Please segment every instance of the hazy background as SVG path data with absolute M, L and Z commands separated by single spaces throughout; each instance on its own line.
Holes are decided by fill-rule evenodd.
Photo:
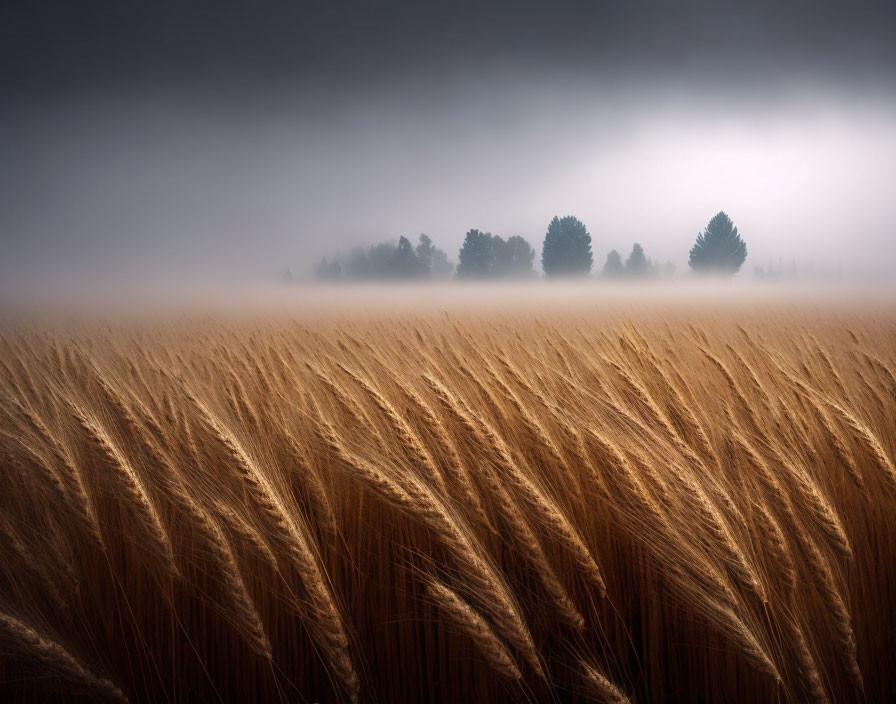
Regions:
M 896 151 L 896 3 L 780 3 L 272 2 L 87 2 L 3 2 L 0 15 L 0 294 L 68 285 L 275 277 L 286 268 L 305 276 L 320 257 L 343 248 L 426 231 L 453 261 L 469 228 L 526 237 L 538 252 L 550 217 L 572 213 L 584 221 L 592 236 L 597 271 L 612 247 L 626 255 L 635 240 L 655 259 L 672 261 L 684 275 L 689 247 L 710 217 L 723 208 L 735 221 L 750 250 L 741 278 L 770 263 L 867 279 L 896 274 L 896 234 L 892 219 Z

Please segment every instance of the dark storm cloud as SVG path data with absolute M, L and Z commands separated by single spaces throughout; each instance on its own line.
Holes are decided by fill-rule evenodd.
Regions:
M 792 72 L 823 75 L 836 80 L 885 80 L 892 86 L 896 10 L 893 3 L 771 2 L 480 2 L 294 2 L 267 0 L 256 2 L 130 2 L 89 0 L 80 2 L 6 2 L 0 12 L 0 64 L 5 95 L 159 86 L 204 87 L 210 89 L 245 88 L 247 82 L 274 83 L 287 80 L 332 81 L 333 89 L 498 65 L 536 73 L 560 69 L 584 72 L 603 70 L 726 80 L 780 81 Z

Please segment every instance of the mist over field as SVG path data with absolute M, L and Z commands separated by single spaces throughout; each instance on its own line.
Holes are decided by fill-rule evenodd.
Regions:
M 600 282 L 586 279 L 582 281 L 558 281 L 428 282 L 424 283 L 364 282 L 334 284 L 283 282 L 254 283 L 180 282 L 160 287 L 156 281 L 119 287 L 112 296 L 107 282 L 8 295 L 0 304 L 0 328 L 13 329 L 23 326 L 80 321 L 87 324 L 168 319 L 192 320 L 208 318 L 227 320 L 348 320 L 405 315 L 448 316 L 487 316 L 502 313 L 547 319 L 559 313 L 585 313 L 617 315 L 651 312 L 657 317 L 683 310 L 707 310 L 721 317 L 753 311 L 771 313 L 780 308 L 857 315 L 895 308 L 896 291 L 890 284 L 841 282 L 815 283 L 795 282 L 771 283 L 746 280 L 740 282 L 695 280 Z

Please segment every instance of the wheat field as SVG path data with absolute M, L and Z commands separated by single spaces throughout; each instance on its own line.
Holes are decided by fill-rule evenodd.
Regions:
M 406 313 L 255 320 L 187 319 L 66 325 L 7 324 L 0 342 L 0 690 L 4 700 L 257 701 L 338 702 L 629 702 L 883 701 L 896 696 L 896 319 L 891 310 L 830 314 L 797 305 L 779 310 L 616 312 Z

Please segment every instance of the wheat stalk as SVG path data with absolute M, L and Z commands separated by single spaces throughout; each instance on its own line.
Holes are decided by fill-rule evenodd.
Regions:
M 108 700 L 127 702 L 127 698 L 118 686 L 108 678 L 95 674 L 84 663 L 61 644 L 52 638 L 39 632 L 21 620 L 5 612 L 0 612 L 0 629 L 8 641 L 23 654 L 38 660 L 46 667 L 57 672 L 102 698 Z
M 433 578 L 426 581 L 427 592 L 449 618 L 460 626 L 477 646 L 494 669 L 510 679 L 519 680 L 522 676 L 506 648 L 487 623 L 473 608 L 453 591 Z

